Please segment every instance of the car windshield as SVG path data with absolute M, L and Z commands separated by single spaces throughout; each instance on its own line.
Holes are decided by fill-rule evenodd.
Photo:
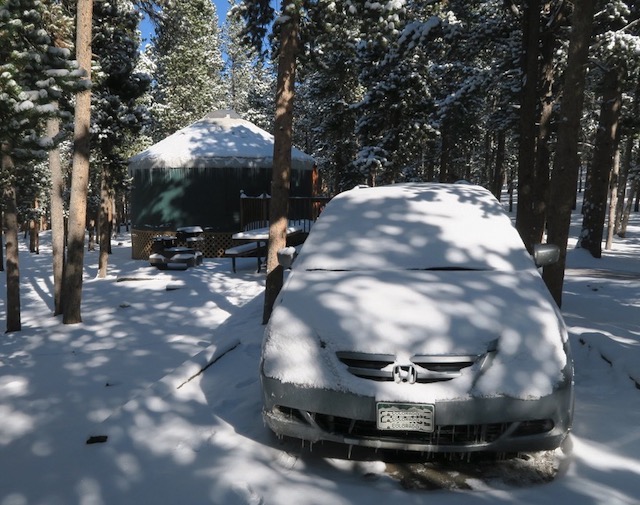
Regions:
M 357 188 L 340 194 L 331 201 L 313 227 L 295 264 L 295 269 L 339 271 L 364 270 L 489 270 L 513 271 L 533 268 L 533 264 L 508 216 L 498 201 L 484 188 L 462 184 L 398 184 L 372 188 Z

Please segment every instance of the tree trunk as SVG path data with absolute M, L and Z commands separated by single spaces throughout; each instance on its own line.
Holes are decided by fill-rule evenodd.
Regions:
M 49 163 L 51 175 L 51 195 L 50 199 L 51 215 L 51 225 L 54 297 L 54 315 L 58 315 L 62 313 L 61 304 L 61 291 L 63 275 L 64 257 L 64 179 L 59 148 L 49 151 Z M 47 123 L 47 135 L 51 138 L 55 138 L 59 132 L 59 118 L 50 118 Z
M 616 67 L 612 67 L 605 73 L 604 86 L 599 125 L 596 135 L 593 160 L 589 172 L 584 198 L 582 232 L 581 231 L 579 246 L 588 250 L 594 258 L 601 257 L 610 176 L 612 172 L 615 155 L 619 140 L 619 122 L 622 99 L 619 71 Z
M 549 187 L 550 164 L 551 156 L 549 143 L 552 130 L 551 126 L 554 104 L 554 95 L 553 91 L 554 77 L 553 55 L 555 48 L 555 31 L 548 29 L 543 33 L 541 53 L 542 61 L 540 97 L 540 115 L 536 146 L 533 202 L 532 231 L 531 237 L 533 243 L 541 243 L 544 235 Z
M 98 221 L 99 249 L 99 259 L 98 278 L 105 278 L 107 274 L 108 256 L 110 252 L 111 234 L 112 201 L 111 196 L 111 191 L 109 182 L 110 178 L 110 167 L 105 165 L 102 177 L 101 184 L 101 202 Z
M 609 206 L 608 220 L 607 235 L 605 247 L 606 251 L 612 249 L 614 231 L 616 227 L 616 218 L 618 206 L 620 165 L 620 153 L 618 149 L 616 149 L 609 187 L 609 197 L 610 201 Z
M 7 182 L 3 190 L 3 227 L 5 231 L 6 259 L 6 332 L 21 331 L 21 326 L 20 282 L 19 261 L 18 224 L 17 215 L 16 192 L 12 182 Z M 13 170 L 13 161 L 8 153 L 9 145 L 2 143 L 2 174 L 10 174 Z
M 87 251 L 94 251 L 95 249 L 96 220 L 89 216 L 86 230 L 88 235 L 87 240 Z
M 525 7 L 523 15 L 523 29 L 522 68 L 524 81 L 521 96 L 520 118 L 519 129 L 520 136 L 518 154 L 518 206 L 516 218 L 516 227 L 526 247 L 530 252 L 533 250 L 535 171 L 536 132 L 538 92 L 537 92 L 540 27 L 540 0 L 532 0 L 525 3 Z
M 41 219 L 39 216 L 29 220 L 28 224 L 29 228 L 29 249 L 30 253 L 34 253 L 39 254 L 39 235 L 41 223 Z M 36 212 L 39 207 L 39 203 L 37 197 L 34 201 L 34 209 Z
M 629 187 L 627 191 L 627 182 L 621 191 L 624 195 L 621 199 L 622 212 L 619 221 L 619 227 L 616 232 L 619 237 L 623 238 L 625 237 L 631 211 L 634 201 L 640 193 L 640 174 L 636 173 L 632 174 L 630 168 L 632 164 L 633 148 L 634 139 L 630 136 L 627 142 L 627 159 L 624 163 L 630 166 L 627 168 L 627 174 L 629 182 Z
M 558 129 L 558 137 L 551 178 L 547 230 L 547 242 L 558 245 L 561 251 L 559 262 L 544 268 L 543 275 L 546 284 L 558 306 L 561 306 L 566 254 L 571 216 L 575 198 L 580 160 L 578 149 L 581 129 L 580 124 L 583 104 L 586 67 L 592 30 L 595 5 L 595 0 L 580 0 L 575 3 L 567 64 L 563 88 L 565 92 L 562 99 Z
M 627 194 L 627 188 L 630 178 L 634 177 L 632 172 L 634 149 L 634 135 L 628 132 L 626 137 L 625 146 L 625 152 L 621 169 L 621 173 L 619 191 L 619 201 L 616 218 L 616 225 L 614 233 L 621 237 L 625 236 L 629 216 L 627 212 L 626 198 Z M 633 98 L 633 108 L 631 112 L 631 117 L 638 117 L 640 114 L 640 83 L 637 83 Z M 629 187 L 632 196 L 633 190 L 636 181 L 632 179 Z
M 619 181 L 617 195 L 618 195 L 617 204 L 615 211 L 615 224 L 613 232 L 615 235 L 619 235 L 625 206 L 626 189 L 629 181 L 629 174 L 631 170 L 631 165 L 633 154 L 633 136 L 628 136 L 625 142 L 625 151 L 620 166 Z
M 3 230 L 0 230 L 0 271 L 4 272 L 5 270 L 4 263 L 4 235 Z M 4 223 L 4 212 L 0 211 L 0 223 Z
M 450 131 L 448 118 L 443 118 L 440 130 L 441 132 L 440 164 L 439 171 L 439 182 L 451 182 L 450 172 L 451 168 L 450 157 L 451 153 L 450 138 L 449 131 Z
M 64 324 L 74 324 L 82 322 L 81 311 L 82 285 L 87 200 L 89 176 L 91 93 L 88 89 L 77 94 L 74 133 L 74 149 L 68 231 L 68 252 L 64 275 L 62 298 Z M 77 9 L 77 28 L 76 55 L 79 67 L 85 71 L 88 79 L 90 79 L 91 61 L 91 44 L 92 0 L 78 0 Z
M 270 210 L 269 244 L 267 258 L 267 272 L 263 318 L 263 324 L 268 323 L 274 303 L 283 285 L 283 270 L 277 260 L 277 251 L 286 246 L 286 231 L 288 223 L 288 206 L 290 182 L 293 123 L 293 110 L 296 61 L 299 45 L 298 35 L 299 15 L 294 0 L 284 0 L 282 10 L 286 17 L 281 28 L 280 51 L 279 55 L 274 130 L 274 150 L 272 174 L 272 188 Z
M 620 225 L 620 229 L 618 232 L 618 236 L 622 238 L 626 237 L 626 232 L 631 211 L 634 201 L 640 193 L 640 178 L 637 178 L 632 181 L 631 185 L 625 206 L 623 212 Z
M 489 189 L 496 198 L 500 198 L 496 193 L 494 174 L 494 165 L 493 132 L 487 130 L 484 135 L 484 164 L 482 176 L 483 180 L 489 181 Z
M 497 131 L 497 142 L 494 167 L 492 179 L 492 193 L 500 200 L 504 179 L 504 171 L 505 149 L 505 134 L 504 130 Z
M 513 212 L 514 206 L 513 192 L 514 192 L 513 172 L 510 168 L 509 173 L 507 185 L 509 198 L 509 213 Z
M 39 242 L 40 220 L 38 219 L 34 219 L 29 221 L 29 231 L 30 235 L 29 246 L 30 252 L 33 253 L 39 254 Z
M 123 226 L 125 227 L 125 231 L 129 231 L 126 208 L 126 204 L 124 195 L 120 192 L 117 192 L 114 197 L 115 215 L 116 232 L 120 233 Z

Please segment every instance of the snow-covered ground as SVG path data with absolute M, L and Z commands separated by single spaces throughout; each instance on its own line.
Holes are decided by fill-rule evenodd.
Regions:
M 576 405 L 574 429 L 564 454 L 542 454 L 529 461 L 450 463 L 383 462 L 373 457 L 339 457 L 322 447 L 300 449 L 275 439 L 262 422 L 260 391 L 257 368 L 260 350 L 264 273 L 255 273 L 255 259 L 238 259 L 238 274 L 231 273 L 230 259 L 207 259 L 203 265 L 184 271 L 159 271 L 142 261 L 131 260 L 130 242 L 124 234 L 114 248 L 107 279 L 97 279 L 97 253 L 86 252 L 86 274 L 83 291 L 83 324 L 66 326 L 52 316 L 51 258 L 47 232 L 43 234 L 39 256 L 21 250 L 22 331 L 0 337 L 0 505 L 251 504 L 367 504 L 372 503 L 505 504 L 640 504 L 640 215 L 634 214 L 627 239 L 616 239 L 614 248 L 597 261 L 581 250 L 570 250 L 563 309 L 571 333 L 576 371 Z

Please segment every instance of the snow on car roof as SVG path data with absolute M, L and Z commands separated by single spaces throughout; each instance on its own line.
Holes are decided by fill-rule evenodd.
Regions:
M 369 188 L 358 187 L 337 195 L 327 206 L 313 228 L 294 267 L 309 270 L 362 270 L 467 268 L 472 269 L 513 271 L 533 268 L 534 264 L 524 248 L 522 241 L 503 208 L 490 192 L 482 187 L 466 184 L 408 183 Z

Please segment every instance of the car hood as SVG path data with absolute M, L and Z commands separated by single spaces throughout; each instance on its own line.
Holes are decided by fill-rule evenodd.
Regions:
M 567 365 L 566 328 L 536 269 L 517 272 L 482 271 L 293 271 L 277 302 L 266 330 L 263 348 L 263 372 L 265 376 L 307 387 L 341 390 L 388 399 L 408 401 L 425 400 L 425 394 L 433 401 L 466 397 L 505 395 L 524 399 L 549 395 L 565 377 L 563 371 Z M 414 356 L 470 355 L 491 356 L 491 366 L 475 366 L 465 371 L 460 378 L 442 383 L 402 385 L 381 383 L 352 375 L 336 355 L 341 352 L 351 352 L 392 355 L 398 365 L 410 364 Z

